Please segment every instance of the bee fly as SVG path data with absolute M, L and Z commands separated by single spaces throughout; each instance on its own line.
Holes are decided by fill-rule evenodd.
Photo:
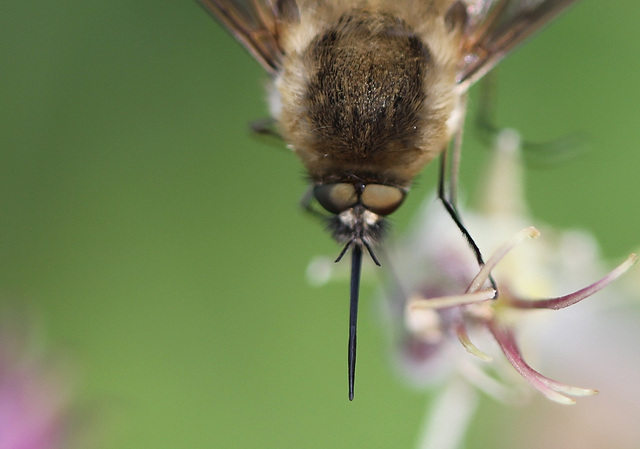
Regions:
M 474 252 L 479 264 L 484 264 L 480 252 L 458 215 L 455 204 L 457 165 L 468 89 L 517 45 L 572 4 L 575 0 L 206 0 L 200 0 L 203 6 L 226 27 L 264 67 L 272 79 L 269 92 L 270 110 L 280 135 L 301 160 L 307 170 L 311 185 L 305 206 L 312 211 L 310 203 L 314 198 L 329 215 L 328 226 L 335 240 L 345 246 L 338 260 L 351 248 L 352 254 L 348 356 L 349 397 L 353 400 L 356 356 L 356 328 L 361 264 L 364 250 L 379 265 L 373 251 L 385 234 L 385 218 L 403 203 L 415 176 L 435 157 L 441 155 L 439 197 Z M 445 161 L 449 150 L 453 153 L 451 163 Z

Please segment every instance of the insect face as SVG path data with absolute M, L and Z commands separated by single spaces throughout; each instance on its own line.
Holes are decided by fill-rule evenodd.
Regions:
M 355 371 L 356 326 L 360 271 L 364 247 L 377 264 L 373 249 L 382 241 L 385 231 L 385 218 L 402 204 L 415 176 L 438 155 L 443 155 L 440 174 L 439 195 L 447 211 L 466 239 L 480 264 L 484 263 L 479 250 L 457 213 L 454 188 L 447 192 L 445 155 L 452 140 L 456 157 L 460 147 L 467 89 L 517 45 L 572 4 L 574 0 L 200 0 L 204 7 L 223 23 L 271 75 L 270 98 L 271 113 L 285 142 L 299 157 L 308 172 L 314 199 L 329 213 L 328 227 L 336 241 L 345 245 L 338 261 L 350 247 L 353 251 L 352 263 L 348 359 L 349 373 L 349 398 L 353 398 Z M 450 186 L 455 186 L 457 163 L 450 167 Z

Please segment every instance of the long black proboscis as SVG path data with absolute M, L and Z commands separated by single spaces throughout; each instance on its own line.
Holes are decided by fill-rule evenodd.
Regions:
M 348 357 L 349 398 L 352 401 L 354 397 L 355 371 L 356 361 L 356 356 L 357 320 L 360 282 L 362 261 L 362 246 L 359 244 L 353 244 L 350 291 L 350 305 L 349 328 Z

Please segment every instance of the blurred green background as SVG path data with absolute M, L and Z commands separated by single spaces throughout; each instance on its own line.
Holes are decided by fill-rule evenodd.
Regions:
M 375 283 L 366 283 L 362 297 L 356 401 L 349 403 L 346 388 L 347 282 L 314 288 L 305 281 L 305 267 L 315 254 L 335 255 L 339 248 L 296 205 L 305 188 L 301 165 L 289 152 L 251 137 L 246 123 L 266 116 L 263 70 L 194 1 L 161 0 L 153 3 L 133 0 L 3 2 L 0 8 L 0 294 L 3 300 L 28 302 L 42 317 L 50 345 L 70 353 L 77 371 L 79 401 L 91 408 L 104 447 L 113 448 L 412 447 L 429 396 L 406 388 L 389 367 L 384 338 L 372 299 Z M 590 1 L 579 4 L 500 65 L 498 90 L 498 124 L 518 128 L 527 139 L 545 141 L 579 131 L 587 134 L 589 151 L 569 162 L 528 171 L 527 187 L 532 210 L 538 219 L 561 227 L 585 227 L 597 236 L 607 257 L 619 260 L 637 246 L 640 198 L 640 112 L 639 5 L 635 0 Z M 489 153 L 469 131 L 466 138 L 462 174 L 462 187 L 469 193 L 483 175 L 483 163 Z M 496 435 L 483 430 L 491 416 L 505 411 L 486 400 L 468 438 L 469 447 L 498 447 Z M 394 216 L 400 231 L 435 185 L 435 167 L 427 169 L 406 205 Z

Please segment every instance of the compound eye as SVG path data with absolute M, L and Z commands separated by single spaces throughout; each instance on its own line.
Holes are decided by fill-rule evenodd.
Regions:
M 337 183 L 335 184 L 316 185 L 313 190 L 316 200 L 329 212 L 335 214 L 339 214 L 355 205 L 359 201 L 353 184 L 343 183 Z
M 361 200 L 364 207 L 372 212 L 382 216 L 388 215 L 395 211 L 402 203 L 405 197 L 405 192 L 401 189 L 397 187 L 377 184 L 371 184 L 366 186 L 361 196 Z

